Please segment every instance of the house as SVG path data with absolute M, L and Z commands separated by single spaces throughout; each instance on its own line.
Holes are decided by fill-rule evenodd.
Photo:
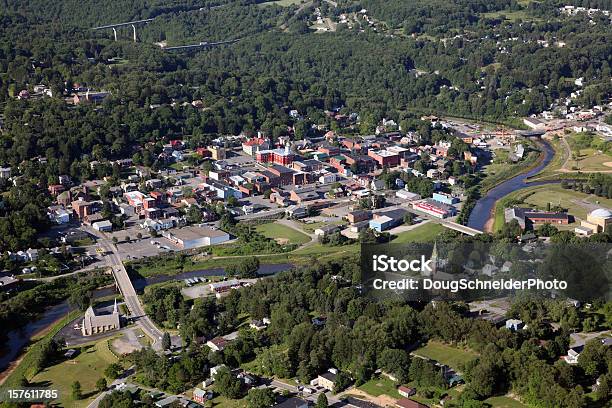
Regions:
M 402 385 L 397 388 L 399 394 L 407 398 L 416 394 L 416 389 L 411 387 L 407 387 Z
M 395 406 L 401 408 L 429 408 L 425 405 L 410 399 L 404 397 L 396 401 Z
M 326 225 L 319 228 L 315 229 L 314 234 L 317 236 L 321 237 L 325 237 L 336 232 L 340 231 L 340 227 L 336 225 Z
M 8 291 L 15 288 L 20 280 L 14 278 L 13 276 L 0 276 L 0 290 L 4 291 Z
M 217 374 L 217 373 L 223 369 L 227 368 L 227 366 L 223 364 L 220 364 L 210 369 L 210 377 L 214 379 L 214 378 Z
M 524 322 L 518 319 L 508 319 L 505 323 L 505 327 L 510 330 L 514 331 L 521 330 L 524 326 Z
M 193 400 L 199 404 L 203 404 L 207 401 L 212 399 L 213 395 L 212 391 L 208 390 L 203 390 L 199 388 L 196 387 L 193 392 Z
M 245 153 L 253 157 L 258 151 L 263 150 L 270 150 L 270 144 L 266 139 L 257 137 L 258 138 L 253 138 L 246 141 L 242 143 L 242 148 Z
M 0 167 L 0 179 L 6 179 L 10 178 L 11 174 L 11 168 L 9 167 Z
M 170 396 L 156 402 L 154 403 L 155 407 L 162 408 L 167 408 L 173 406 L 180 401 L 178 396 Z
M 206 342 L 206 344 L 211 350 L 216 351 L 222 351 L 229 342 L 229 341 L 222 337 L 216 337 Z
M 233 289 L 241 288 L 241 283 L 235 279 L 213 283 L 209 285 L 211 291 L 216 294 L 219 295 L 223 293 L 227 292 Z
M 569 364 L 576 364 L 578 363 L 578 359 L 580 355 L 580 350 L 579 352 L 577 348 L 572 348 L 568 350 L 568 354 L 565 356 L 563 356 L 563 359 Z
M 301 204 L 304 202 L 312 201 L 318 199 L 319 195 L 317 191 L 313 188 L 304 188 L 300 189 L 295 189 L 291 191 L 289 199 L 299 204 Z
M 321 327 L 324 326 L 327 320 L 327 317 L 323 316 L 318 316 L 311 319 L 312 324 L 317 327 Z
M 302 206 L 292 205 L 288 207 L 287 207 L 285 211 L 286 216 L 289 218 L 298 219 L 306 217 L 308 215 L 308 211 L 306 207 Z
M 320 374 L 317 378 L 317 382 L 319 386 L 331 391 L 332 390 L 334 389 L 335 384 L 337 376 L 337 370 L 333 368 L 330 368 L 326 373 Z
M 267 326 L 267 324 L 262 320 L 256 319 L 252 319 L 249 325 L 250 328 L 257 330 L 262 330 L 266 328 Z

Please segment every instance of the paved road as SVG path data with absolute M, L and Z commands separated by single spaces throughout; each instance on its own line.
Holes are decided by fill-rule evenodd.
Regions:
M 161 350 L 161 338 L 163 334 L 146 314 L 141 304 L 137 294 L 132 284 L 126 269 L 122 262 L 116 247 L 104 234 L 86 226 L 88 232 L 94 235 L 98 238 L 98 244 L 105 252 L 105 258 L 107 265 L 111 268 L 117 284 L 130 314 L 130 317 L 143 331 L 147 335 L 152 339 L 152 347 L 157 350 Z

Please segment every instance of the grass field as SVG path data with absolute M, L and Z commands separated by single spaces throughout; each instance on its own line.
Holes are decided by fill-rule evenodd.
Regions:
M 218 395 L 211 400 L 212 404 L 212 407 L 227 408 L 247 408 L 248 406 L 246 399 L 234 400 Z
M 412 230 L 403 232 L 397 235 L 397 237 L 391 243 L 430 242 L 434 240 L 436 236 L 443 232 L 446 229 L 441 225 L 433 222 L 429 222 Z
M 540 153 L 532 151 L 527 154 L 525 159 L 518 163 L 508 163 L 501 159 L 500 160 L 496 160 L 491 164 L 486 166 L 484 170 L 485 177 L 481 182 L 481 194 L 485 194 L 486 192 L 500 183 L 528 170 L 535 165 Z M 506 154 L 501 152 L 499 153 L 502 157 Z
M 556 139 L 549 140 L 549 142 L 554 151 L 554 155 L 552 159 L 546 167 L 541 171 L 537 174 L 531 178 L 535 180 L 556 174 L 561 170 L 566 161 L 570 154 L 565 144 L 560 139 L 556 138 Z
M 430 358 L 457 370 L 459 370 L 462 365 L 470 361 L 478 356 L 476 353 L 465 349 L 444 344 L 438 342 L 430 341 L 424 346 L 414 351 L 414 354 L 424 357 Z
M 503 396 L 497 397 L 492 397 L 485 400 L 484 402 L 490 404 L 494 408 L 526 408 L 527 406 L 516 400 L 509 397 Z
M 358 387 L 361 390 L 371 395 L 376 397 L 384 394 L 397 399 L 402 398 L 398 392 L 395 383 L 391 380 L 385 377 L 375 377 Z
M 493 12 L 483 13 L 481 15 L 486 18 L 499 18 L 503 16 L 505 17 L 505 20 L 512 21 L 522 20 L 525 21 L 536 21 L 541 19 L 535 17 L 531 15 L 525 10 L 518 10 L 514 11 L 508 10 L 503 10 L 501 11 L 497 11 Z
M 80 354 L 71 360 L 66 360 L 45 369 L 35 376 L 31 382 L 31 387 L 38 383 L 42 386 L 57 389 L 59 390 L 60 398 L 59 403 L 65 407 L 85 407 L 90 402 L 97 393 L 95 389 L 95 384 L 98 379 L 104 376 L 103 372 L 108 365 L 118 361 L 109 348 L 108 344 L 109 340 L 104 340 L 94 344 L 80 348 Z M 81 384 L 83 395 L 86 397 L 82 400 L 76 401 L 72 399 L 72 384 L 78 380 Z
M 572 156 L 568 163 L 569 170 L 579 170 L 584 172 L 593 171 L 608 171 L 612 170 L 612 155 L 598 150 L 598 148 L 605 149 L 604 143 L 601 138 L 589 134 L 581 133 L 573 133 L 565 136 L 572 152 Z
M 279 240 L 281 244 L 285 243 L 296 244 L 300 245 L 310 241 L 310 237 L 307 235 L 296 230 L 280 224 L 274 223 L 267 223 L 256 226 L 256 230 L 265 236 L 272 239 Z

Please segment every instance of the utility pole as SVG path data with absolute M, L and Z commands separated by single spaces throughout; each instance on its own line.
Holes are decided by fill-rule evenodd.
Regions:
M 133 38 L 134 42 L 137 42 L 136 28 L 134 24 L 132 24 L 133 32 Z
M 114 39 L 116 43 L 117 40 L 117 33 L 116 28 L 113 27 L 112 29 L 114 34 Z

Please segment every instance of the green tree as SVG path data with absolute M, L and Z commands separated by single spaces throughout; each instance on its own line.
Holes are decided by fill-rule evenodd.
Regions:
M 101 392 L 106 390 L 107 386 L 108 386 L 107 381 L 104 377 L 102 377 L 98 379 L 96 383 L 96 387 L 97 391 Z
M 329 406 L 327 396 L 324 394 L 326 393 L 320 393 L 318 397 L 317 396 L 316 408 L 326 408 Z
M 117 363 L 112 363 L 104 370 L 104 374 L 107 378 L 114 379 L 112 380 L 119 378 L 119 377 L 123 371 L 123 369 L 121 365 Z
M 72 398 L 75 400 L 81 400 L 83 397 L 82 392 L 81 385 L 79 381 L 74 381 L 76 382 L 73 382 L 71 387 L 72 389 Z
M 246 398 L 248 402 L 249 408 L 264 408 L 273 406 L 276 402 L 274 393 L 271 388 L 254 388 L 250 389 Z
M 162 348 L 165 350 L 169 350 L 171 347 L 171 340 L 170 335 L 168 332 L 164 332 L 162 338 Z

